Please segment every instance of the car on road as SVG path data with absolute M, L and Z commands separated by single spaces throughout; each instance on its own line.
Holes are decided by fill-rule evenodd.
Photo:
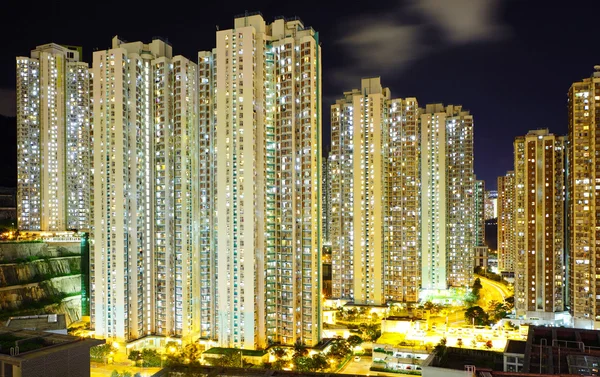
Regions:
M 361 357 L 359 356 L 355 356 L 354 359 L 355 362 L 359 362 L 361 359 Z

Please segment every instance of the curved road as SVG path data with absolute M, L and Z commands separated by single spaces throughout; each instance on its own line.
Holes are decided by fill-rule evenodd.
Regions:
M 502 302 L 511 295 L 510 290 L 505 285 L 486 278 L 482 276 L 477 275 L 481 282 L 484 289 L 491 293 L 492 290 L 485 288 L 488 287 L 493 287 L 493 291 L 497 292 L 498 296 L 502 299 L 496 301 Z

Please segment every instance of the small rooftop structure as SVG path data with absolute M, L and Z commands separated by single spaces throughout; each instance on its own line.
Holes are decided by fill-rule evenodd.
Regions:
M 509 339 L 507 342 L 504 352 L 504 353 L 519 354 L 525 354 L 525 352 L 527 343 L 528 342 L 519 340 Z
M 12 330 L 34 330 L 54 333 L 67 335 L 67 326 L 65 314 L 47 314 L 43 315 L 22 316 L 14 317 L 10 317 L 6 323 L 6 327 Z

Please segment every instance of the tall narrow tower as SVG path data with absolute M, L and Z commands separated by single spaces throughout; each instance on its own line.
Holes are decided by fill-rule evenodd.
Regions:
M 200 176 L 201 204 L 201 247 L 202 293 L 201 326 L 203 336 L 218 340 L 223 346 L 247 348 L 265 347 L 268 341 L 294 344 L 297 340 L 311 346 L 319 342 L 320 336 L 321 190 L 321 72 L 318 33 L 297 19 L 277 19 L 268 25 L 260 14 L 246 14 L 235 18 L 233 29 L 218 31 L 215 50 L 199 53 L 200 77 L 200 125 L 203 135 L 202 146 L 211 156 L 202 158 Z
M 515 175 L 514 171 L 509 171 L 503 176 L 498 177 L 497 183 L 498 193 L 498 223 L 497 227 L 498 257 L 498 266 L 500 271 L 505 272 L 515 272 L 516 260 L 516 253 L 515 249 L 516 245 L 515 222 Z
M 575 327 L 588 328 L 600 328 L 600 244 L 600 233 L 597 229 L 600 225 L 600 205 L 596 204 L 600 196 L 600 172 L 597 140 L 600 135 L 600 113 L 596 110 L 600 102 L 600 66 L 595 66 L 595 71 L 591 77 L 572 84 L 568 94 L 569 130 L 568 137 L 569 141 L 568 154 L 569 165 L 568 176 L 569 246 L 568 270 L 568 306 L 573 317 Z
M 332 106 L 332 159 L 336 164 L 336 172 L 332 174 L 335 196 L 335 214 L 332 218 L 333 239 L 332 246 L 332 288 L 334 297 L 352 298 L 355 303 L 380 305 L 385 302 L 383 295 L 383 258 L 384 186 L 384 143 L 386 108 L 386 101 L 390 99 L 390 91 L 386 88 L 382 88 L 379 77 L 361 80 L 361 89 L 345 93 L 345 97 Z
M 90 170 L 89 91 L 89 78 L 88 65 L 80 61 L 80 50 L 51 43 L 39 46 L 31 52 L 31 57 L 17 57 L 17 208 L 18 226 L 20 230 L 36 230 L 57 231 L 69 229 L 88 230 L 90 225 L 89 212 Z
M 516 268 L 515 275 L 515 306 L 518 315 L 526 315 L 553 319 L 551 313 L 564 311 L 565 189 L 565 158 L 566 138 L 554 136 L 546 129 L 533 131 L 522 137 L 517 137 L 514 143 L 515 199 Z
M 436 289 L 445 289 L 450 286 L 463 287 L 470 285 L 472 279 L 474 260 L 475 230 L 475 179 L 473 171 L 473 117 L 460 106 L 427 105 L 421 112 L 421 216 L 422 288 L 427 290 Z
M 420 248 L 420 196 L 421 192 L 420 179 L 420 132 L 417 99 L 410 97 L 404 99 L 398 98 L 387 101 L 384 134 L 384 192 L 381 198 L 384 202 L 383 257 L 384 294 L 386 301 L 405 302 L 418 302 L 421 283 Z

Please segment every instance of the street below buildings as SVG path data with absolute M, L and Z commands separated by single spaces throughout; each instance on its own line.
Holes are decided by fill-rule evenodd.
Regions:
M 361 356 L 361 361 L 355 361 L 353 356 L 342 369 L 337 373 L 344 374 L 369 375 L 369 374 L 373 375 L 376 373 L 370 373 L 370 369 L 372 362 L 372 356 Z
M 509 289 L 506 285 L 494 281 L 481 276 L 478 276 L 480 279 L 482 287 L 483 287 L 480 293 L 482 296 L 480 300 L 487 305 L 488 302 L 492 300 L 499 302 L 503 302 L 508 297 L 512 295 Z

